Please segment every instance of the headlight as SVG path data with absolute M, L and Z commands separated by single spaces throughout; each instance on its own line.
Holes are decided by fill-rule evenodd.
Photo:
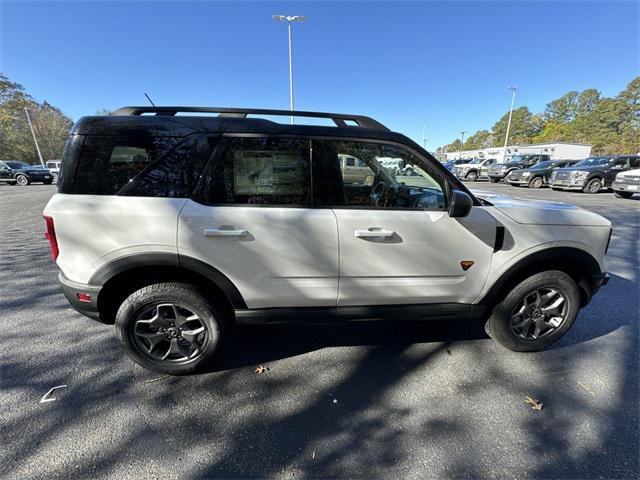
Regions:
M 531 172 L 524 172 L 520 175 L 523 177 L 527 177 L 531 176 Z
M 571 178 L 574 179 L 583 179 L 587 177 L 589 173 L 590 172 L 582 171 L 573 171 L 571 174 Z

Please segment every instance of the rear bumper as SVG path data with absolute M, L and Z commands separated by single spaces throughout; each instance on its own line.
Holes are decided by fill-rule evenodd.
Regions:
M 68 279 L 60 271 L 58 278 L 60 284 L 64 295 L 75 310 L 84 315 L 94 319 L 99 319 L 99 312 L 97 304 L 99 294 L 102 288 L 101 286 L 88 285 L 75 282 Z M 89 296 L 88 300 L 80 300 L 80 294 Z

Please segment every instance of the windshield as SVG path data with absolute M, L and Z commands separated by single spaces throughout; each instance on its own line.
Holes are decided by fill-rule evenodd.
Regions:
M 596 166 L 605 165 L 612 159 L 609 157 L 591 157 L 593 158 L 588 158 L 581 161 L 574 165 L 574 167 L 583 167 Z
M 15 169 L 25 169 L 32 168 L 29 164 L 22 162 L 5 162 L 10 168 Z
M 549 161 L 543 161 L 530 168 L 531 169 L 542 169 L 549 168 L 555 162 Z
M 475 159 L 468 163 L 471 164 L 477 164 L 481 162 L 483 160 L 479 158 L 477 159 Z
M 521 155 L 515 155 L 511 157 L 511 159 L 506 163 L 517 163 L 521 162 L 525 160 L 525 156 Z

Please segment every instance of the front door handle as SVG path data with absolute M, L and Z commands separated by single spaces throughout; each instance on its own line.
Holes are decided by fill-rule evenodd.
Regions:
M 394 231 L 376 227 L 372 227 L 366 230 L 355 230 L 353 235 L 357 238 L 387 238 L 392 237 L 395 233 Z
M 222 227 L 218 228 L 204 228 L 203 232 L 204 236 L 209 237 L 242 237 L 248 234 L 247 230 L 241 229 L 236 229 L 233 227 L 227 228 Z

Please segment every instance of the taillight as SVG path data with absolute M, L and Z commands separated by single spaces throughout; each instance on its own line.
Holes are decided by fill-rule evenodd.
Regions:
M 55 262 L 59 254 L 59 250 L 56 237 L 53 218 L 49 216 L 44 216 L 46 227 L 45 238 L 48 239 L 50 244 L 52 257 Z

